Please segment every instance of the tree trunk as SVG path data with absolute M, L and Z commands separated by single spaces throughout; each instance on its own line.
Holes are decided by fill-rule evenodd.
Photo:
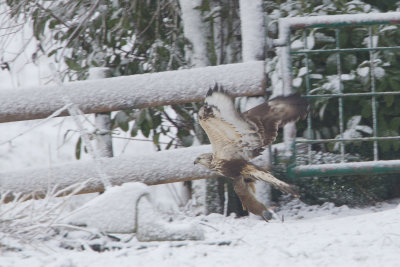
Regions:
M 181 7 L 184 30 L 184 35 L 191 43 L 191 47 L 186 47 L 185 51 L 187 60 L 194 67 L 201 67 L 208 66 L 209 62 L 207 52 L 207 38 L 206 27 L 203 21 L 201 12 L 195 8 L 201 5 L 202 0 L 192 0 L 190 1 L 184 0 L 179 1 Z M 223 213 L 223 200 L 220 193 L 220 179 L 208 179 L 206 180 L 202 180 L 187 182 L 187 190 L 191 192 L 195 207 L 206 214 L 213 213 Z
M 264 60 L 265 56 L 264 54 L 266 42 L 266 30 L 264 22 L 264 15 L 262 7 L 263 0 L 239 0 L 240 8 L 241 29 L 242 41 L 242 54 L 243 62 L 258 60 Z M 257 199 L 267 206 L 270 206 L 271 193 L 271 189 L 269 184 L 258 182 L 256 185 L 256 193 Z M 270 167 L 270 161 L 264 163 Z M 267 149 L 264 153 L 270 153 Z
M 266 35 L 266 29 L 264 25 L 264 16 L 262 6 L 263 0 L 239 0 L 240 8 L 241 29 L 242 41 L 242 52 L 243 62 L 251 61 L 256 60 L 265 60 L 264 54 Z
M 204 67 L 209 65 L 209 62 L 207 54 L 207 46 L 206 31 L 202 16 L 200 10 L 194 9 L 202 4 L 202 0 L 179 0 L 180 7 L 181 7 L 184 32 L 184 36 L 191 42 L 191 49 L 188 47 L 185 48 L 186 57 L 193 67 Z

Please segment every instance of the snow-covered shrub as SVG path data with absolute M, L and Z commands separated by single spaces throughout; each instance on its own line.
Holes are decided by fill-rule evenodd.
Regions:
M 40 249 L 40 244 L 44 241 L 52 239 L 59 235 L 62 230 L 70 226 L 62 224 L 58 222 L 69 208 L 69 202 L 72 195 L 60 198 L 57 198 L 58 195 L 65 193 L 65 191 L 60 191 L 55 189 L 50 191 L 43 200 L 28 200 L 31 198 L 35 198 L 35 194 L 21 196 L 12 194 L 8 192 L 0 192 L 0 253 L 3 251 L 19 251 L 21 247 L 28 245 Z M 79 229 L 75 227 L 77 231 Z M 71 226 L 70 228 L 75 228 Z

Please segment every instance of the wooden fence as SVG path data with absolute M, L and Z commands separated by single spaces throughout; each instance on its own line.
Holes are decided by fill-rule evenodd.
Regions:
M 262 95 L 265 82 L 265 68 L 263 60 L 250 62 L 184 70 L 172 71 L 150 74 L 146 74 L 66 83 L 61 86 L 47 86 L 8 91 L 0 91 L 0 122 L 5 122 L 45 118 L 64 106 L 63 93 L 67 94 L 72 103 L 77 105 L 85 113 L 90 113 L 112 111 L 124 109 L 142 108 L 198 101 L 203 101 L 207 90 L 216 83 L 220 84 L 234 96 L 249 96 Z M 194 166 L 193 161 L 199 154 L 212 151 L 209 145 L 158 152 L 142 156 L 121 156 L 113 158 L 104 158 L 100 159 L 102 166 L 112 185 L 119 185 L 126 182 L 139 181 L 150 185 L 207 178 L 217 175 L 200 166 Z M 67 189 L 74 184 L 85 183 L 79 193 L 95 192 L 105 190 L 99 178 L 95 163 L 91 161 L 79 161 L 72 163 L 12 172 L 0 172 L 0 187 L 2 191 L 26 194 L 34 192 L 37 197 L 43 197 L 50 190 L 59 189 Z M 69 115 L 63 111 L 60 116 Z

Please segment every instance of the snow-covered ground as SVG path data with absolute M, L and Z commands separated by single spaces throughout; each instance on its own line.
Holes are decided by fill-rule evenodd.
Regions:
M 60 244 L 81 240 L 85 237 L 85 232 L 78 231 L 45 242 L 40 248 L 34 248 L 28 245 L 20 252 L 5 252 L 0 257 L 0 266 L 140 266 L 379 266 L 398 266 L 400 258 L 400 208 L 396 208 L 399 202 L 381 203 L 375 206 L 362 209 L 351 209 L 347 207 L 335 207 L 329 204 L 318 206 L 308 206 L 295 199 L 284 204 L 277 212 L 286 219 L 283 223 L 277 220 L 266 222 L 249 217 L 241 218 L 227 217 L 217 214 L 194 217 L 176 215 L 175 220 L 185 223 L 197 223 L 205 230 L 205 239 L 201 241 L 151 242 L 138 242 L 133 235 L 117 235 L 122 241 L 117 242 L 110 239 L 100 239 L 99 243 L 112 250 L 100 253 L 90 249 L 79 251 L 60 248 Z

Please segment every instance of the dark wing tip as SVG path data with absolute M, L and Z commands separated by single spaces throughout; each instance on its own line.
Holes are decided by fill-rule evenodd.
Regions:
M 265 147 L 258 147 L 253 150 L 252 151 L 252 158 L 254 158 L 262 154 L 262 153 L 265 149 Z
M 227 93 L 226 92 L 222 86 L 219 86 L 219 92 L 223 93 Z
M 210 88 L 209 89 L 207 92 L 206 96 L 211 96 L 213 92 L 213 90 L 214 89 Z
M 223 88 L 222 86 L 218 85 L 218 83 L 215 83 L 214 87 L 210 87 L 208 91 L 207 92 L 206 96 L 210 96 L 215 92 L 219 92 L 227 94 L 226 93 L 226 92 Z
M 215 83 L 213 90 L 215 92 L 217 92 L 219 88 L 218 83 Z

